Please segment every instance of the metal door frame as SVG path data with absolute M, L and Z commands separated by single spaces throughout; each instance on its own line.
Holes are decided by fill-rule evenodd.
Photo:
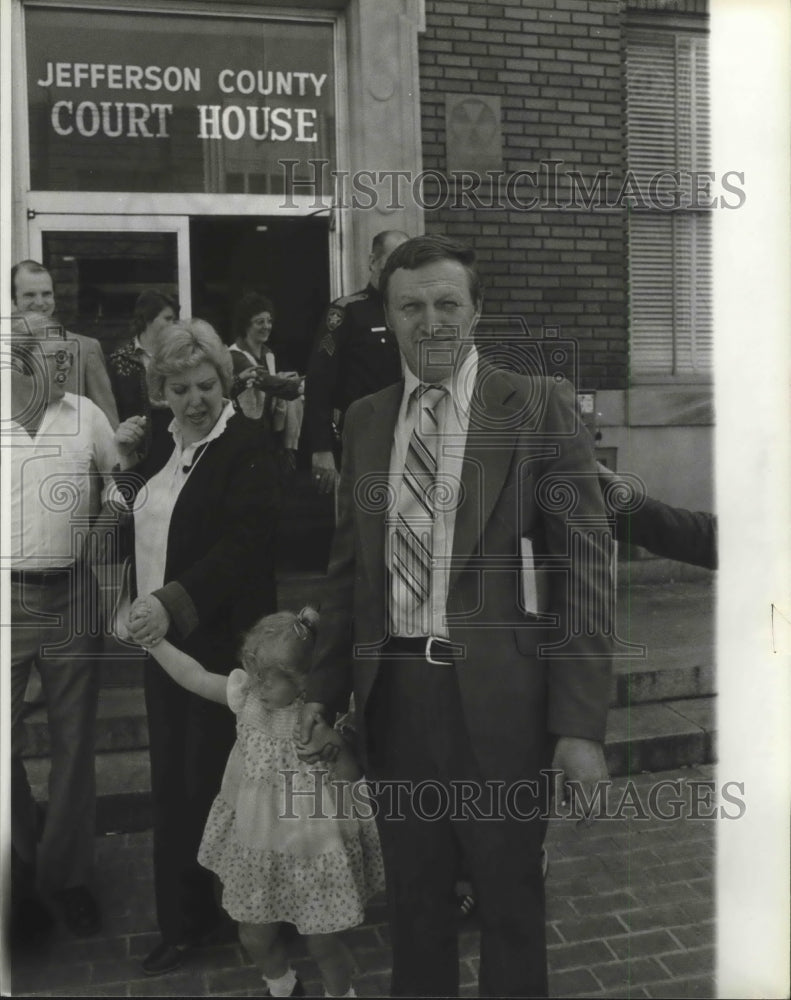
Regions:
M 190 264 L 189 216 L 137 215 L 90 215 L 36 212 L 28 219 L 28 234 L 31 258 L 42 261 L 43 232 L 64 232 L 175 233 L 177 242 L 177 264 L 178 298 L 183 316 L 190 316 L 192 310 Z

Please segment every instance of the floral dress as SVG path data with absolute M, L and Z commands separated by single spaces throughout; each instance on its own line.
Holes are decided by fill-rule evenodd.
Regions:
M 299 703 L 275 711 L 265 707 L 256 695 L 245 672 L 237 669 L 229 675 L 227 691 L 229 705 L 237 715 L 237 740 L 228 761 L 219 794 L 212 805 L 198 856 L 199 863 L 217 874 L 223 885 L 222 907 L 237 921 L 248 923 L 291 922 L 301 934 L 332 933 L 363 923 L 365 902 L 384 887 L 383 863 L 370 799 L 364 782 L 334 782 L 326 764 L 305 764 L 296 756 L 293 735 L 299 716 Z

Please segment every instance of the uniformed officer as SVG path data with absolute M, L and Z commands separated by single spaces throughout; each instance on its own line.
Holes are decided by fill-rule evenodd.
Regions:
M 365 289 L 330 303 L 318 333 L 305 384 L 305 422 L 312 452 L 312 474 L 317 487 L 322 494 L 334 491 L 337 474 L 335 455 L 336 438 L 333 426 L 333 411 L 339 411 L 341 420 L 346 409 L 356 399 L 384 388 L 401 378 L 400 353 L 393 334 L 387 329 L 382 298 L 378 288 L 380 274 L 391 252 L 408 238 L 407 234 L 394 230 L 379 232 L 373 239 L 369 263 L 369 282 Z

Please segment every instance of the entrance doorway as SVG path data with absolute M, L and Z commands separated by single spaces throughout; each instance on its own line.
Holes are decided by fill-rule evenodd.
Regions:
M 328 222 L 326 217 L 208 217 L 190 217 L 189 232 L 192 315 L 208 320 L 229 345 L 234 338 L 233 321 L 235 304 L 246 291 L 257 291 L 272 299 L 275 313 L 271 345 L 275 353 L 278 370 L 305 373 L 318 327 L 330 295 Z M 280 526 L 277 534 L 279 568 L 294 571 L 325 570 L 334 520 L 333 498 L 317 495 L 310 479 L 310 447 L 303 434 L 295 473 L 286 475 Z
M 179 298 L 185 311 L 190 300 L 187 220 L 182 217 L 148 216 L 95 216 L 79 217 L 63 214 L 35 213 L 29 224 L 31 258 L 42 262 L 52 275 L 58 319 L 70 330 L 98 339 L 107 355 L 129 339 L 131 317 L 137 296 L 145 289 L 154 289 Z
M 258 291 L 271 299 L 276 310 L 272 341 L 279 369 L 305 372 L 318 325 L 330 296 L 328 224 L 326 217 L 190 217 L 190 259 L 193 315 L 209 320 L 228 344 L 233 341 L 233 316 L 235 304 L 246 291 Z
M 137 295 L 145 288 L 156 288 L 179 297 L 182 316 L 197 316 L 210 322 L 226 342 L 231 343 L 234 305 L 245 291 L 256 290 L 271 297 L 276 314 L 272 341 L 279 369 L 305 373 L 321 315 L 330 297 L 330 236 L 326 217 L 129 216 L 85 217 L 39 214 L 30 222 L 30 253 L 52 271 L 59 317 L 70 330 L 97 338 L 108 354 L 130 337 L 129 322 Z M 333 499 L 316 495 L 309 476 L 309 443 L 302 439 L 296 472 L 286 482 L 287 497 L 278 533 L 279 565 L 288 570 L 323 571 L 326 567 L 334 518 Z

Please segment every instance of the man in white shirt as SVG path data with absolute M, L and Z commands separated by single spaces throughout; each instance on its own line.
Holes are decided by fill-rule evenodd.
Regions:
M 68 927 L 79 936 L 97 932 L 100 924 L 99 910 L 88 886 L 93 868 L 95 801 L 94 745 L 101 637 L 98 584 L 82 556 L 91 515 L 91 481 L 100 473 L 105 479 L 119 460 L 109 419 L 91 400 L 64 390 L 72 363 L 69 341 L 52 337 L 45 316 L 36 322 L 29 317 L 12 327 L 12 418 L 3 434 L 4 464 L 12 480 L 10 519 L 12 748 L 12 841 L 14 860 L 12 934 L 27 942 L 45 932 L 52 921 L 36 890 L 51 896 Z M 24 745 L 24 692 L 34 663 L 41 675 L 52 749 L 48 805 L 42 831 L 21 756 Z

